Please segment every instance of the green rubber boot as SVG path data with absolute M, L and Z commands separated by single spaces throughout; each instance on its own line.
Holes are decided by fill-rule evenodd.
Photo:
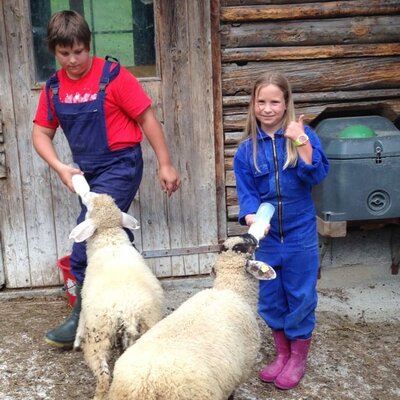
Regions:
M 82 285 L 77 283 L 76 286 L 76 300 L 71 314 L 68 318 L 63 324 L 56 328 L 50 331 L 46 334 L 45 339 L 46 343 L 50 345 L 50 346 L 67 349 L 72 349 L 75 338 L 78 325 L 79 321 L 79 317 L 81 309 L 81 291 Z

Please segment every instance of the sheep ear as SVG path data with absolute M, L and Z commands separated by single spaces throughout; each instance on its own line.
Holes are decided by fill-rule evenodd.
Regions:
M 272 267 L 262 261 L 250 260 L 247 263 L 246 267 L 246 271 L 259 280 L 271 280 L 276 278 L 276 273 L 274 269 Z
M 74 240 L 76 242 L 82 242 L 84 241 L 93 235 L 96 229 L 93 220 L 90 218 L 88 218 L 74 228 L 71 232 L 69 236 L 69 238 Z
M 140 228 L 140 226 L 138 222 L 135 218 L 130 215 L 126 213 L 122 212 L 122 226 L 131 230 L 135 230 Z

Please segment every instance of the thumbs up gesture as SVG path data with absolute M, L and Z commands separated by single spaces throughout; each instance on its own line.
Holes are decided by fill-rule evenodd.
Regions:
M 300 115 L 297 121 L 293 121 L 289 123 L 287 128 L 284 134 L 285 137 L 293 141 L 297 139 L 301 134 L 304 134 L 304 114 Z

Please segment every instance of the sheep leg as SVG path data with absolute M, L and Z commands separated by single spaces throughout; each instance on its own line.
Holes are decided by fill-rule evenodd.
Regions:
M 124 351 L 134 343 L 143 332 L 139 332 L 136 321 L 130 325 L 128 325 L 128 327 L 124 329 L 122 336 L 122 347 L 123 351 Z
M 84 345 L 85 358 L 89 367 L 92 371 L 96 379 L 96 387 L 94 400 L 106 400 L 110 384 L 110 374 L 109 359 L 111 352 L 111 345 L 110 338 L 111 332 L 102 332 L 102 334 L 98 333 L 95 336 L 89 337 Z
M 80 350 L 84 338 L 85 320 L 83 309 L 80 314 L 80 316 L 78 326 L 74 343 L 73 348 L 76 351 Z
M 234 400 L 234 392 L 229 396 L 228 400 Z

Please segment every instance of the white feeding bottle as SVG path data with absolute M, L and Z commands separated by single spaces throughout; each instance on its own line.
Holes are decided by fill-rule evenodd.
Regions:
M 262 239 L 265 235 L 265 230 L 271 219 L 275 211 L 275 207 L 270 203 L 264 202 L 259 207 L 256 213 L 255 222 L 249 227 L 248 233 L 254 236 L 258 241 Z
M 88 183 L 84 176 L 80 174 L 74 174 L 72 177 L 72 183 L 75 191 L 82 199 L 84 198 L 86 194 L 90 192 L 90 188 Z M 79 169 L 79 167 L 77 164 L 73 163 L 69 166 Z

